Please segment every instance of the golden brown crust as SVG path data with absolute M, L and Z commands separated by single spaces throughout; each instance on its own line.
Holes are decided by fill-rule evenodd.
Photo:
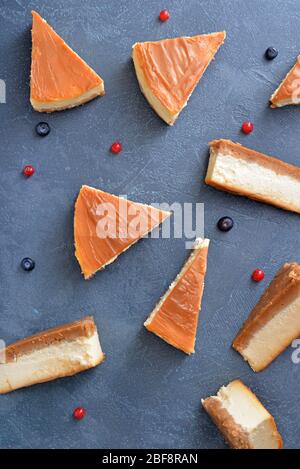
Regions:
M 296 263 L 287 264 L 286 262 L 277 273 L 272 281 L 248 317 L 234 341 L 232 345 L 234 349 L 241 353 L 245 349 L 256 332 L 266 325 L 272 318 L 296 299 L 300 294 L 300 265 Z M 276 355 L 276 356 L 281 352 L 281 348 Z
M 281 435 L 278 431 L 277 426 L 275 420 L 273 416 L 271 416 L 271 420 L 273 429 L 273 435 L 277 442 L 277 447 L 278 449 L 282 449 L 283 447 L 283 440 Z
M 39 349 L 68 340 L 73 340 L 80 337 L 90 338 L 95 332 L 97 330 L 96 325 L 92 316 L 88 316 L 80 320 L 53 328 L 36 334 L 18 341 L 6 347 L 5 351 L 4 351 L 7 363 L 14 361 L 21 355 L 26 354 Z
M 246 190 L 236 190 L 235 187 L 229 187 L 229 185 L 225 186 L 214 181 L 210 180 L 206 177 L 205 183 L 216 189 L 224 191 L 233 194 L 243 196 L 255 201 L 264 203 L 275 206 L 281 209 L 297 213 L 300 213 L 300 209 L 298 210 L 293 206 L 282 201 L 277 201 L 275 204 L 274 200 L 268 197 L 262 197 Z
M 97 90 L 96 89 L 94 93 L 87 95 L 89 96 L 84 95 L 83 97 L 79 97 L 73 100 L 75 101 L 68 104 L 64 104 L 62 101 L 60 104 L 53 105 L 53 107 L 49 107 L 49 103 L 41 103 L 37 101 L 32 98 L 30 99 L 32 107 L 33 107 L 36 112 L 46 113 L 50 113 L 58 111 L 61 111 L 74 108 L 75 107 L 82 105 L 94 99 L 99 96 L 104 96 L 105 94 L 104 88 L 101 92 Z
M 203 406 L 207 413 L 208 413 L 212 420 L 221 432 L 229 446 L 234 449 L 253 449 L 250 442 L 249 438 L 249 434 L 239 425 L 235 422 L 233 418 L 226 409 L 222 406 L 221 402 L 214 397 L 209 397 L 203 401 Z

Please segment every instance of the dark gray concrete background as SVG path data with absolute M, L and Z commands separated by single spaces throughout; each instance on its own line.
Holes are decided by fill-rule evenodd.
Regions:
M 207 141 L 216 138 L 230 138 L 299 166 L 300 107 L 272 110 L 268 108 L 268 98 L 294 62 L 300 50 L 300 4 L 298 0 L 175 0 L 88 0 L 54 0 L 48 1 L 0 0 L 0 77 L 7 83 L 7 104 L 0 104 L 0 213 L 1 221 L 0 244 L 0 337 L 8 343 L 43 329 L 91 314 L 96 318 L 104 351 L 108 355 L 105 363 L 95 369 L 72 377 L 14 392 L 0 398 L 0 447 L 99 448 L 225 448 L 217 430 L 200 407 L 200 399 L 216 392 L 219 387 L 235 378 L 242 378 L 257 394 L 275 417 L 287 448 L 299 447 L 300 394 L 299 389 L 300 366 L 291 362 L 292 348 L 288 348 L 266 371 L 256 375 L 230 347 L 232 339 L 278 268 L 286 261 L 299 260 L 300 216 L 211 189 L 203 183 L 208 160 Z M 143 322 L 178 271 L 187 255 L 185 240 L 142 240 L 89 282 L 83 280 L 73 250 L 73 205 L 81 184 L 87 184 L 143 202 L 205 202 L 205 233 L 211 240 L 207 278 L 198 331 L 196 354 L 189 358 L 143 329 Z M 227 39 L 173 128 L 166 126 L 153 112 L 139 91 L 130 57 L 133 42 L 224 30 L 228 33 Z M 57 31 L 105 80 L 106 95 L 82 107 L 48 116 L 34 112 L 29 103 L 31 9 L 37 9 Z M 231 215 L 236 227 L 226 235 L 216 230 L 215 224 L 222 215 Z M 49 122 L 53 131 L 47 138 L 40 139 L 33 129 L 40 120 Z M 26 255 L 36 260 L 36 269 L 29 274 L 20 270 L 20 260 Z M 249 276 L 257 266 L 266 270 L 266 281 L 253 285 Z M 255 133 L 246 137 L 239 132 L 241 123 L 249 118 L 255 122 Z M 86 406 L 88 414 L 84 421 L 74 422 L 71 411 L 78 405 Z M 279 48 L 279 57 L 271 63 L 262 56 L 269 45 Z M 123 142 L 124 150 L 118 157 L 109 154 L 109 147 L 116 138 Z M 24 163 L 36 166 L 36 175 L 27 180 L 20 174 Z M 156 19 L 161 8 L 169 8 L 171 20 L 163 25 Z

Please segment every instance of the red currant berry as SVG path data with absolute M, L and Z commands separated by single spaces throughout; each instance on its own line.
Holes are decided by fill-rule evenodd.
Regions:
M 26 165 L 25 167 L 24 165 L 23 171 L 23 175 L 26 177 L 32 177 L 30 176 L 34 175 L 35 171 L 34 167 L 31 165 Z
M 119 141 L 115 141 L 117 142 L 112 143 L 111 148 L 111 152 L 115 154 L 117 154 L 121 152 L 123 148 L 121 143 Z
M 253 123 L 249 121 L 245 121 L 242 125 L 242 132 L 246 134 L 249 134 L 253 132 L 254 128 L 254 127 Z
M 73 411 L 73 415 L 74 419 L 78 420 L 82 420 L 86 415 L 86 409 L 82 407 L 78 407 Z
M 252 280 L 256 282 L 259 282 L 263 280 L 265 276 L 265 275 L 264 271 L 260 269 L 256 269 L 252 274 Z
M 168 10 L 165 9 L 160 11 L 159 18 L 161 22 L 165 22 L 169 20 L 170 16 L 170 12 L 169 14 Z

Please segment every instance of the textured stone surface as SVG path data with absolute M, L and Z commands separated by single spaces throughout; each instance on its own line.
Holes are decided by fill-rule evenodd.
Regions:
M 256 375 L 230 347 L 233 337 L 279 266 L 286 261 L 299 260 L 299 216 L 212 189 L 203 184 L 207 163 L 207 141 L 224 136 L 299 166 L 299 107 L 271 111 L 267 105 L 270 95 L 294 62 L 300 43 L 300 3 L 296 0 L 259 0 L 245 1 L 193 0 L 160 1 L 120 0 L 54 0 L 49 1 L 0 0 L 0 77 L 7 83 L 7 104 L 0 104 L 1 171 L 0 176 L 1 255 L 0 260 L 0 337 L 9 342 L 48 327 L 91 314 L 96 317 L 107 361 L 97 369 L 69 378 L 0 396 L 0 447 L 92 447 L 223 448 L 224 443 L 208 417 L 200 408 L 200 399 L 215 392 L 221 385 L 240 377 L 253 389 L 274 415 L 287 447 L 299 447 L 300 367 L 291 362 L 291 347 L 263 373 Z M 73 252 L 73 203 L 83 183 L 145 202 L 205 202 L 205 233 L 211 240 L 207 281 L 199 327 L 196 355 L 188 358 L 142 328 L 144 320 L 180 268 L 187 254 L 183 240 L 143 240 L 89 282 L 83 280 Z M 132 43 L 139 41 L 210 32 L 227 29 L 228 38 L 173 128 L 167 127 L 151 110 L 139 91 L 130 57 Z M 29 103 L 31 8 L 36 8 L 63 37 L 105 80 L 107 95 L 77 109 L 48 116 L 35 113 Z M 236 222 L 234 230 L 226 234 L 217 231 L 214 224 L 223 215 L 231 215 Z M 34 126 L 41 120 L 48 120 L 53 130 L 44 140 L 35 135 Z M 28 274 L 19 269 L 20 259 L 28 255 L 36 260 L 36 269 Z M 255 132 L 247 138 L 239 133 L 240 123 L 249 118 L 255 122 Z M 257 266 L 266 270 L 266 281 L 260 284 L 252 284 L 250 274 Z M 81 423 L 72 420 L 72 409 L 79 405 L 87 407 L 88 415 Z M 270 45 L 279 48 L 279 57 L 273 62 L 264 61 L 264 51 Z M 123 142 L 124 152 L 114 157 L 107 151 L 116 137 Z M 33 164 L 38 172 L 27 181 L 20 174 L 25 163 Z M 171 20 L 163 24 L 156 19 L 161 8 L 170 8 Z

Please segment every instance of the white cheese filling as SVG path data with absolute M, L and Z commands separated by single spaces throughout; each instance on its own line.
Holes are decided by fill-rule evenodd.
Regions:
M 265 419 L 269 418 L 269 414 L 250 391 L 245 392 L 245 388 L 236 382 L 234 382 L 221 388 L 218 393 L 217 397 L 221 402 L 222 406 L 227 410 L 237 424 L 243 427 L 244 430 L 250 433 L 258 427 Z
M 280 445 L 280 437 L 277 431 L 272 417 L 251 391 L 239 381 L 233 381 L 227 386 L 220 389 L 215 399 L 219 400 L 222 406 L 232 417 L 236 424 L 241 426 L 243 431 L 247 433 L 250 447 L 254 449 L 277 449 Z
M 15 361 L 6 363 L 0 365 L 0 393 L 8 392 L 14 389 L 66 375 L 69 375 L 90 367 L 96 366 L 101 360 L 103 356 L 97 331 L 90 337 L 80 337 L 73 340 L 64 340 L 46 347 L 19 356 Z
M 300 104 L 300 97 L 297 97 L 293 98 L 276 102 L 275 106 L 278 107 L 282 107 L 290 105 L 296 105 Z
M 280 174 L 255 162 L 251 162 L 240 159 L 229 154 L 219 152 L 211 155 L 208 171 L 208 177 L 214 181 L 231 190 L 245 192 L 249 195 L 258 196 L 269 199 L 275 203 L 283 203 L 297 210 L 300 210 L 300 181 L 288 175 Z
M 283 309 L 277 314 L 263 327 L 256 332 L 245 349 L 241 351 L 244 358 L 248 361 L 250 365 L 255 371 L 259 371 L 267 365 L 297 337 L 300 335 L 300 296 L 295 301 Z

